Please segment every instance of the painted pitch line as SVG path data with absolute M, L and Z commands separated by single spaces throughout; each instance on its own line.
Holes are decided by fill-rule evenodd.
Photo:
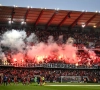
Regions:
M 100 85 L 44 85 L 47 86 L 100 86 Z

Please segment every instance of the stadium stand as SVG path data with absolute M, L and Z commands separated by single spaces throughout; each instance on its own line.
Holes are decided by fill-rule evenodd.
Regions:
M 67 77 L 61 79 L 62 76 L 73 76 L 80 76 L 81 78 L 81 82 L 99 82 L 100 80 L 100 52 L 100 23 L 99 19 L 100 15 L 99 13 L 91 12 L 72 11 L 64 10 L 41 9 L 37 8 L 28 8 L 30 9 L 19 7 L 12 7 L 0 6 L 0 13 L 1 11 L 0 18 L 0 42 L 2 39 L 2 35 L 6 32 L 13 29 L 20 31 L 24 30 L 27 34 L 27 37 L 31 35 L 31 33 L 33 33 L 37 36 L 38 40 L 38 44 L 42 42 L 48 45 L 48 36 L 52 36 L 54 41 L 59 47 L 63 47 L 63 44 L 67 44 L 66 43 L 70 36 L 73 40 L 73 47 L 77 48 L 76 58 L 78 62 L 79 63 L 75 63 L 65 62 L 70 60 L 68 57 L 66 61 L 65 60 L 65 58 L 60 58 L 60 61 L 56 54 L 52 53 L 55 55 L 53 56 L 49 56 L 45 58 L 44 59 L 43 57 L 44 61 L 36 63 L 35 60 L 36 59 L 30 60 L 25 57 L 23 61 L 19 64 L 16 60 L 13 63 L 11 55 L 11 50 L 7 47 L 4 46 L 0 44 L 2 50 L 0 50 L 0 56 L 1 58 L 1 51 L 5 53 L 6 60 L 0 58 L 0 81 L 2 79 L 2 75 L 6 75 L 6 76 L 11 79 L 8 79 L 9 83 L 10 81 L 15 83 L 17 82 L 21 82 L 25 83 L 25 79 L 26 81 L 30 78 L 29 82 L 35 82 L 34 78 L 38 76 L 43 76 L 45 77 L 45 81 L 50 82 L 62 82 L 62 80 L 68 82 L 64 79 L 70 79 Z M 31 42 L 33 43 L 30 43 L 30 46 L 34 46 L 35 43 Z M 68 80 L 71 82 L 72 78 L 71 80 Z M 61 41 L 60 39 L 61 36 Z M 58 51 L 53 51 L 56 52 Z

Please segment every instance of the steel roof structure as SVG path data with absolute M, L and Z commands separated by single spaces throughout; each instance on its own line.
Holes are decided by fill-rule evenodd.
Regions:
M 84 24 L 86 26 L 92 27 L 94 26 L 99 27 L 100 25 L 100 13 L 98 12 L 91 12 L 79 11 L 63 10 L 48 9 L 44 8 L 45 9 L 38 8 L 34 8 L 20 7 L 16 7 L 4 6 L 0 6 L 0 24 L 6 24 L 10 21 L 14 23 L 15 24 L 23 22 L 26 22 L 27 24 L 31 24 L 35 26 L 40 25 L 45 25 L 46 27 L 54 25 L 53 26 L 61 27 L 63 26 L 67 26 L 71 28 L 77 25 L 78 26 L 82 26 Z

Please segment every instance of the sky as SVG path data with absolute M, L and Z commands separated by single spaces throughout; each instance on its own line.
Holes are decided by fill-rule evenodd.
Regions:
M 2 6 L 11 6 L 15 5 L 19 7 L 23 7 L 32 6 L 34 8 L 42 8 L 40 7 L 45 8 L 52 9 L 59 8 L 61 10 L 72 10 L 79 11 L 86 10 L 91 12 L 92 10 L 92 12 L 99 11 L 100 11 L 100 0 L 0 0 L 0 4 L 2 4 Z

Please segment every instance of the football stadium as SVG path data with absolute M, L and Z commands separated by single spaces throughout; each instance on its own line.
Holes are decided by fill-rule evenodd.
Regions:
M 60 89 L 67 90 L 100 90 L 100 12 L 96 11 L 97 12 L 91 12 L 83 10 L 84 11 L 68 10 L 61 10 L 58 8 L 54 9 L 40 8 L 33 8 L 29 6 L 27 7 L 20 7 L 13 5 L 15 6 L 0 6 L 0 90 L 41 90 L 62 90 Z

